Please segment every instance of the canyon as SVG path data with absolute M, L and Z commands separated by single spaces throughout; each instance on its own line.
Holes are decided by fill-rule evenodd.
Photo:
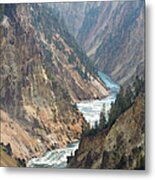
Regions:
M 110 129 L 99 132 L 94 136 L 86 136 L 82 138 L 80 143 L 79 148 L 75 153 L 75 155 L 70 161 L 68 165 L 69 168 L 100 169 L 145 169 L 145 144 L 144 140 L 145 132 L 145 106 L 144 95 L 142 92 L 136 99 L 133 105 L 118 117 L 116 121 Z
M 85 66 L 86 56 L 78 46 L 72 37 L 60 24 L 57 20 L 56 16 L 52 10 L 46 6 L 37 4 L 13 4 L 0 6 L 3 13 L 3 18 L 0 24 L 1 33 L 0 34 L 0 60 L 0 85 L 1 95 L 0 99 L 1 105 L 1 141 L 5 144 L 10 143 L 14 157 L 27 160 L 32 157 L 39 156 L 48 150 L 64 146 L 71 142 L 75 139 L 79 139 L 82 131 L 87 125 L 81 113 L 74 107 L 74 103 L 81 99 L 100 98 L 108 96 L 108 91 L 102 81 Z M 70 57 L 73 62 L 69 62 Z
M 103 1 L 94 2 L 56 3 L 51 4 L 48 6 L 53 6 L 59 10 L 60 15 L 64 17 L 64 20 L 69 32 L 74 36 L 77 41 L 83 48 L 86 52 L 91 62 L 96 69 L 105 73 L 111 77 L 115 81 L 121 85 L 126 86 L 133 82 L 133 81 L 137 75 L 143 77 L 144 75 L 144 18 L 144 0 L 127 1 L 113 1 L 109 2 Z
M 108 120 L 108 113 L 111 107 L 111 103 L 115 101 L 117 94 L 119 93 L 120 87 L 107 76 L 103 73 L 99 72 L 99 76 L 105 84 L 109 89 L 109 94 L 107 97 L 100 100 L 99 99 L 95 100 L 83 100 L 79 102 L 76 103 L 77 108 L 83 115 L 85 119 L 92 129 L 95 125 L 95 123 L 100 121 L 100 113 L 102 110 L 104 105 L 105 109 L 105 114 L 107 118 L 107 122 Z M 80 139 L 80 140 L 74 140 L 76 141 L 70 144 L 65 147 L 49 151 L 41 156 L 36 158 L 32 158 L 28 163 L 28 167 L 35 167 L 62 168 L 67 168 L 68 158 L 69 160 L 71 155 L 73 157 L 81 144 L 83 142 L 83 138 L 81 138 Z M 84 151 L 86 152 L 87 147 Z M 81 143 L 81 139 L 82 139 L 82 142 Z
M 144 19 L 144 1 L 139 0 L 125 2 L 114 1 L 62 3 L 6 4 L 0 4 L 0 115 L 0 120 L 1 126 L 0 130 L 1 138 L 0 142 L 1 160 L 1 166 L 69 168 L 114 169 L 145 169 L 145 91 L 144 84 L 145 80 L 144 73 Z M 112 114 L 115 118 L 113 122 L 109 125 L 109 117 L 118 97 L 120 97 L 122 104 L 117 104 L 117 108 Z M 101 113 L 105 113 L 104 114 L 107 127 L 104 129 L 100 127 Z M 124 102 L 122 98 L 127 90 L 127 93 L 129 102 Z M 127 104 L 131 101 L 130 106 L 122 110 L 122 106 Z M 120 114 L 116 117 L 113 115 Z

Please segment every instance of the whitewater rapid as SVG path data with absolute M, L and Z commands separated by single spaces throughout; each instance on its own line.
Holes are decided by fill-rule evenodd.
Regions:
M 85 119 L 90 125 L 90 127 L 94 127 L 95 123 L 95 122 L 99 122 L 100 116 L 101 111 L 104 111 L 106 120 L 108 121 L 108 115 L 111 107 L 111 103 L 115 101 L 115 94 L 110 94 L 109 96 L 105 98 L 100 100 L 96 100 L 82 101 L 78 103 L 77 104 L 77 108 L 78 108 L 80 112 L 82 112 L 83 115 Z
M 111 103 L 115 101 L 116 97 L 116 96 L 120 90 L 120 86 L 113 81 L 110 77 L 105 74 L 101 72 L 98 72 L 98 74 L 100 78 L 105 84 L 108 89 L 109 87 L 109 92 L 110 92 L 109 96 L 103 99 L 99 100 L 92 100 L 80 101 L 80 102 L 76 104 L 79 110 L 83 115 L 85 119 L 89 124 L 90 122 L 90 126 L 93 127 L 96 121 L 99 122 L 100 116 L 100 111 L 104 109 L 105 116 L 107 121 L 108 121 L 108 114 L 110 110 L 111 106 Z M 79 146 L 79 142 L 78 141 L 71 144 L 64 148 L 53 150 L 50 151 L 45 153 L 42 157 L 34 158 L 31 159 L 28 163 L 28 167 L 42 167 L 61 168 L 65 168 L 67 165 L 67 157 L 72 155 L 73 157 L 76 150 L 77 150 Z
M 79 146 L 79 141 L 73 143 L 68 145 L 67 147 L 59 149 L 53 150 L 47 152 L 41 157 L 31 159 L 28 163 L 28 167 L 38 167 L 36 168 L 42 167 L 47 168 L 45 167 L 56 168 L 65 168 L 67 165 L 67 157 L 72 155 L 73 157 L 76 149 L 77 150 Z

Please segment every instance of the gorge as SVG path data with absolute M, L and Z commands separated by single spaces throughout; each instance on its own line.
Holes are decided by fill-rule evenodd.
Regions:
M 109 94 L 106 98 L 99 100 L 87 100 L 76 103 L 77 107 L 79 110 L 83 115 L 87 122 L 90 124 L 91 128 L 95 125 L 95 121 L 99 123 L 100 115 L 101 112 L 103 108 L 104 105 L 105 109 L 105 115 L 107 118 L 107 122 L 108 120 L 108 114 L 110 110 L 111 103 L 115 101 L 116 96 L 120 89 L 119 85 L 118 85 L 111 80 L 112 79 L 103 73 L 99 72 L 98 71 L 99 76 L 105 84 L 109 89 Z M 68 145 L 67 147 L 60 149 L 53 150 L 46 153 L 41 157 L 31 159 L 28 163 L 28 167 L 43 167 L 62 168 L 66 168 L 67 166 L 67 158 L 70 156 L 74 156 L 75 151 L 78 149 L 80 141 L 75 140 L 75 142 Z
M 7 4 L 5 5 L 0 5 L 1 18 L 0 27 L 0 60 L 0 83 L 1 97 L 0 95 L 1 114 L 0 118 L 1 122 L 1 143 L 5 145 L 10 144 L 13 156 L 16 160 L 19 158 L 26 161 L 32 157 L 39 156 L 48 150 L 63 147 L 70 143 L 75 139 L 78 139 L 85 128 L 87 124 L 79 111 L 74 107 L 74 103 L 81 99 L 93 99 L 107 97 L 108 91 L 104 84 L 99 78 L 91 69 L 89 65 L 87 56 L 84 52 L 78 45 L 75 40 L 68 32 L 57 17 L 56 12 L 45 4 Z M 50 21 L 44 21 L 50 18 Z
M 119 1 L 110 1 L 74 3 L 54 3 L 0 4 L 0 115 L 0 121 L 1 125 L 0 130 L 1 137 L 0 142 L 1 161 L 2 166 L 69 168 L 120 169 L 144 169 L 145 155 L 145 103 L 144 50 L 144 0 L 136 0 L 123 2 Z M 103 121 L 108 123 L 100 129 L 101 111 L 104 115 Z M 95 133 L 89 133 L 95 129 Z

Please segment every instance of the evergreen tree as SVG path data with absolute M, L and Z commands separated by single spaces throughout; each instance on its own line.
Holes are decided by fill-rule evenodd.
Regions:
M 3 19 L 4 11 L 4 5 L 0 4 L 0 23 Z
M 94 130 L 98 130 L 98 126 L 99 128 L 98 124 L 98 123 L 99 122 L 95 121 Z
M 99 129 L 101 130 L 106 128 L 107 126 L 107 122 L 105 117 L 105 113 L 102 111 L 101 110 L 100 116 Z
M 127 109 L 131 106 L 135 99 L 139 94 L 140 92 L 144 92 L 145 90 L 145 86 L 144 79 L 141 79 L 137 76 L 135 81 L 133 85 L 133 87 L 129 86 L 128 89 L 127 88 L 125 92 L 121 87 L 121 89 L 119 93 L 116 98 L 115 103 L 111 104 L 111 109 L 109 115 L 109 117 L 108 126 L 111 127 L 119 116 Z
M 131 91 L 131 87 L 130 85 L 126 91 L 125 97 L 124 100 L 125 102 L 124 106 L 126 107 L 124 107 L 125 109 L 130 107 L 134 100 L 134 94 L 132 90 Z

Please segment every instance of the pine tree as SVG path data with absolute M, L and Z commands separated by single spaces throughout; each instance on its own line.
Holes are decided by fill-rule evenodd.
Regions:
M 105 117 L 105 113 L 102 111 L 101 110 L 100 116 L 99 129 L 101 130 L 106 128 L 107 126 L 106 118 Z
M 98 123 L 99 122 L 95 121 L 94 130 L 98 130 L 98 126 L 99 128 L 98 124 Z
M 130 85 L 126 91 L 125 97 L 124 100 L 125 98 L 124 103 L 125 101 L 124 107 L 125 109 L 130 107 L 133 102 L 134 98 L 134 95 L 132 91 Z

